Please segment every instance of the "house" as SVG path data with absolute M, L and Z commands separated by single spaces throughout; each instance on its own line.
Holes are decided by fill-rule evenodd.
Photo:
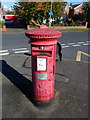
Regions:
M 83 12 L 82 7 L 83 9 L 83 4 L 74 4 L 76 5 L 69 4 L 71 5 L 67 4 L 65 8 L 65 13 L 70 19 L 73 15 L 78 14 Z
M 82 7 L 83 9 L 83 4 L 77 4 L 79 5 L 74 6 L 76 5 L 73 5 L 74 9 L 74 14 L 78 14 L 83 12 Z

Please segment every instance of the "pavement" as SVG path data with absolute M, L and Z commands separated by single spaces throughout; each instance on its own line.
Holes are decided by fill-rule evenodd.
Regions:
M 31 91 L 32 83 L 32 77 L 31 68 L 32 70 L 31 63 L 31 56 L 27 55 L 21 55 L 17 54 L 19 55 L 13 55 L 3 56 L 1 60 L 0 58 L 0 65 L 2 65 L 1 73 L 2 75 L 2 118 L 88 118 L 88 67 L 89 63 L 87 62 L 82 62 L 65 60 L 59 61 L 56 62 L 56 69 L 55 88 L 55 92 L 56 90 L 55 96 L 51 104 L 46 107 L 39 107 L 35 106 L 32 99 L 31 100 L 32 95 Z

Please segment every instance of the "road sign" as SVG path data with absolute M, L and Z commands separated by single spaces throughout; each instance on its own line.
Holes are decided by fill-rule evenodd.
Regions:
M 51 12 L 49 12 L 49 15 L 53 15 L 53 13 Z

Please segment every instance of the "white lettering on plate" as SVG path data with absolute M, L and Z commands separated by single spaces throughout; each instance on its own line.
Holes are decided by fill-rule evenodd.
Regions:
M 37 58 L 37 71 L 46 71 L 46 58 Z

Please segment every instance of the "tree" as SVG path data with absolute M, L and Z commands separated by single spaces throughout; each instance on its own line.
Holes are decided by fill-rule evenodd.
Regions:
M 52 4 L 52 8 L 53 16 L 52 17 L 54 18 L 57 17 L 55 18 L 60 17 L 64 15 L 64 11 L 66 4 L 66 2 L 53 2 Z
M 1 0 L 0 2 L 0 9 L 1 7 Z
M 83 11 L 85 15 L 86 19 L 87 20 L 85 21 L 90 23 L 90 2 L 84 2 L 83 5 Z
M 84 2 L 83 5 L 83 11 L 85 15 L 85 20 L 87 23 L 87 27 L 90 28 L 90 1 L 88 2 Z
M 6 14 L 13 14 L 14 16 L 15 12 L 16 11 L 11 11 L 9 10 L 4 12 L 6 12 Z
M 50 7 L 51 3 L 49 2 L 19 2 L 15 4 L 14 7 L 15 13 L 18 17 L 19 19 L 24 21 L 25 24 L 31 24 L 31 19 L 34 19 L 36 22 L 41 24 L 43 20 L 44 19 L 48 19 L 49 17 L 48 13 L 50 12 Z M 59 17 L 63 15 L 64 11 L 64 6 L 67 4 L 64 2 L 54 2 L 52 3 L 52 7 L 53 17 L 52 15 L 53 19 L 55 17 Z

